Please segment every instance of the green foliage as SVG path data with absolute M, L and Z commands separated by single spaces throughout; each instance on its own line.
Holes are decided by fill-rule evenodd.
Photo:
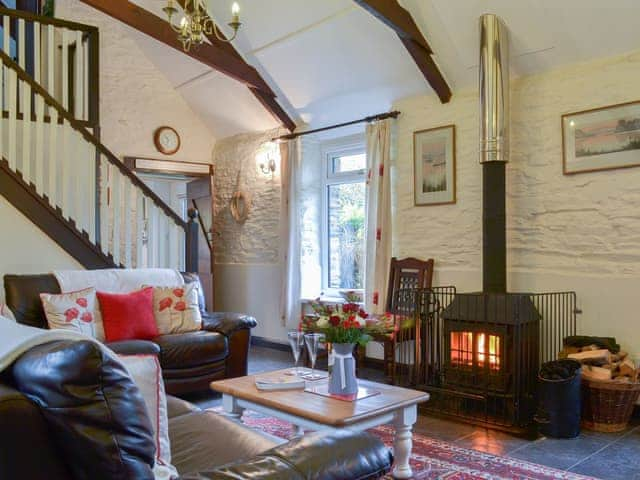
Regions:
M 369 334 L 365 333 L 361 328 L 353 328 L 332 327 L 328 328 L 319 329 L 320 333 L 325 333 L 326 341 L 332 343 L 339 343 L 356 344 L 364 346 L 373 338 Z
M 42 15 L 45 16 L 50 17 L 54 17 L 55 5 L 55 0 L 46 0 L 43 5 L 42 8 Z

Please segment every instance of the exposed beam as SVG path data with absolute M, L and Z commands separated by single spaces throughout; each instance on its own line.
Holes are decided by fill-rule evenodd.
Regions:
M 292 132 L 296 129 L 296 124 L 277 101 L 275 95 L 271 90 L 267 91 L 248 85 L 250 91 L 263 106 L 264 108 L 268 110 L 275 119 L 281 122 L 283 126 Z M 237 50 L 233 46 L 230 42 L 224 41 L 226 37 L 222 31 L 218 31 L 223 40 L 219 40 L 215 35 L 207 35 L 207 38 L 211 44 L 216 46 L 242 62 L 246 62 Z M 184 9 L 187 0 L 177 0 L 178 4 Z M 199 48 L 207 48 L 209 45 L 203 45 Z
M 424 76 L 427 81 L 439 97 L 442 103 L 447 103 L 451 97 L 451 90 L 435 62 L 431 56 L 433 52 L 426 39 L 417 26 L 410 13 L 399 4 L 397 0 L 354 0 L 357 4 L 394 30 Z
M 232 46 L 226 43 L 211 39 L 211 44 L 204 44 L 198 48 L 193 48 L 188 52 L 184 52 L 183 48 L 175 33 L 166 20 L 126 0 L 82 0 L 80 1 L 161 42 L 230 77 L 247 85 L 252 92 L 275 118 L 291 131 L 295 130 L 295 124 L 292 120 L 277 102 L 275 94 L 256 69 L 247 63 Z

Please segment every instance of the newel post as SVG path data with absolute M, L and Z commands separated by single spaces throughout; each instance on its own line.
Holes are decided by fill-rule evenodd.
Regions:
M 198 272 L 198 243 L 199 227 L 198 220 L 199 214 L 198 210 L 194 208 L 190 208 L 187 213 L 189 218 L 186 230 L 186 259 L 185 268 L 187 272 Z

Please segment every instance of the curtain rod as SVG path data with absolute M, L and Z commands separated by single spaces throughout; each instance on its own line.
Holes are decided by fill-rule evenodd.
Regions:
M 379 120 L 383 120 L 389 118 L 396 118 L 400 115 L 401 111 L 392 111 L 390 112 L 382 113 L 365 117 L 364 118 L 348 122 L 310 130 L 297 133 L 292 133 L 273 138 L 272 142 L 281 142 L 285 140 L 289 140 L 294 139 L 300 136 L 316 133 L 361 123 L 367 122 L 367 123 Z

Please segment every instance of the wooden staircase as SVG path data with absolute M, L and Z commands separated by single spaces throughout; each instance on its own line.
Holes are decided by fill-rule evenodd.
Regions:
M 162 267 L 193 271 L 197 268 L 197 211 L 186 223 L 152 191 L 99 140 L 98 61 L 98 33 L 97 28 L 0 7 L 2 19 L 2 47 L 0 57 L 0 193 L 52 239 L 87 268 L 125 267 L 129 268 Z

